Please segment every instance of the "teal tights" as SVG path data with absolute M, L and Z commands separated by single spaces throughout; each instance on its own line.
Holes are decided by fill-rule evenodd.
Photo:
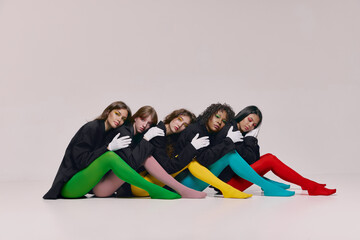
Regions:
M 83 196 L 89 192 L 102 178 L 108 171 L 112 170 L 116 176 L 124 181 L 143 189 L 147 191 L 151 198 L 162 199 L 176 199 L 182 197 L 178 194 L 165 189 L 155 184 L 151 183 L 147 181 L 133 169 L 114 152 L 108 151 L 95 160 L 86 168 L 80 171 L 73 176 L 64 186 L 61 191 L 61 195 L 66 198 L 78 198 Z
M 225 168 L 225 167 L 230 166 L 233 171 L 240 177 L 261 187 L 264 191 L 264 196 L 291 196 L 296 193 L 293 191 L 288 191 L 266 180 L 257 174 L 241 156 L 235 151 L 234 151 L 227 154 L 221 158 L 213 164 L 209 166 L 209 170 L 217 177 Z M 203 190 L 210 185 L 196 178 L 189 173 L 181 182 L 182 184 L 186 186 L 194 189 L 199 191 Z

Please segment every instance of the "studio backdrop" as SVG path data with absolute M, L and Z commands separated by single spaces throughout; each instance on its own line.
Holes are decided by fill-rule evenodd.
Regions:
M 0 134 L 1 140 L 0 181 L 25 180 L 42 180 L 51 183 L 62 159 L 66 147 L 74 134 L 83 124 L 96 118 L 109 103 L 119 100 L 126 102 L 134 112 L 143 105 L 151 105 L 156 109 L 160 120 L 174 109 L 185 107 L 198 115 L 210 104 L 219 102 L 231 105 L 236 113 L 248 105 L 256 105 L 262 110 L 264 118 L 259 137 L 262 154 L 270 152 L 303 174 L 318 174 L 359 173 L 358 150 L 359 146 L 360 34 L 360 0 L 328 1 L 312 0 L 298 1 L 276 0 L 272 1 L 204 0 L 101 1 L 75 0 L 48 1 L 44 0 L 1 0 L 0 5 L 0 40 L 1 122 Z

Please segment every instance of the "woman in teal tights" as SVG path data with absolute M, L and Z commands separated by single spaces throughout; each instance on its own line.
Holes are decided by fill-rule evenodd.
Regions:
M 196 157 L 197 162 L 206 167 L 217 177 L 228 165 L 235 173 L 235 174 L 261 187 L 264 191 L 264 196 L 273 196 L 286 197 L 294 195 L 295 192 L 286 190 L 258 175 L 240 155 L 235 151 L 235 144 L 243 139 L 240 130 L 234 130 L 233 127 L 227 128 L 223 128 L 228 124 L 227 120 L 234 118 L 234 113 L 230 106 L 226 105 L 228 111 L 220 110 L 221 104 L 211 104 L 198 118 L 198 123 L 192 127 L 187 128 L 181 135 L 177 143 L 176 150 L 179 151 L 194 137 L 195 133 L 199 132 L 201 136 L 205 135 L 209 136 L 210 141 L 210 145 L 202 150 Z M 178 180 L 184 185 L 199 191 L 203 190 L 210 185 L 199 180 L 189 173 L 184 178 L 184 174 L 178 176 Z M 197 164 L 193 162 L 189 164 Z

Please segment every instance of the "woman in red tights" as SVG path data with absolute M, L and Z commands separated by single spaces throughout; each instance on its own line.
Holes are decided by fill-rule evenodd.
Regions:
M 257 137 L 260 128 L 259 127 L 262 121 L 262 112 L 255 106 L 248 106 L 242 110 L 234 117 L 234 121 L 228 127 L 233 126 L 235 130 L 239 130 L 243 135 L 243 141 L 236 144 L 236 150 L 260 176 L 264 176 L 267 172 L 271 171 L 280 178 L 286 181 L 301 186 L 302 190 L 307 190 L 309 195 L 331 195 L 335 193 L 337 189 L 331 189 L 325 188 L 326 184 L 321 184 L 306 178 L 305 178 L 289 167 L 272 154 L 268 153 L 260 157 L 258 142 Z M 220 174 L 219 178 L 241 191 L 243 191 L 252 185 L 252 183 L 241 178 L 234 174 L 231 169 L 227 168 Z M 290 187 L 290 185 L 280 183 L 267 179 L 268 180 L 286 189 Z M 226 130 L 222 132 L 227 132 Z

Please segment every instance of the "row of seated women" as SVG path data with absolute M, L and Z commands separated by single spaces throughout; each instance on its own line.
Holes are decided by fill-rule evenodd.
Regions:
M 260 155 L 259 147 L 257 138 L 262 120 L 262 112 L 255 106 L 247 106 L 236 115 L 229 105 L 217 103 L 209 106 L 197 117 L 191 112 L 185 109 L 179 109 L 172 112 L 162 121 L 158 122 L 157 113 L 151 106 L 141 107 L 133 116 L 130 109 L 123 101 L 118 101 L 109 105 L 99 117 L 81 127 L 69 143 L 64 156 L 50 190 L 42 197 L 46 199 L 71 198 L 80 198 L 90 193 L 98 197 L 123 196 L 143 197 L 148 196 L 154 199 L 203 198 L 208 195 L 202 191 L 210 185 L 226 198 L 248 198 L 253 195 L 243 192 L 253 184 L 260 186 L 264 196 L 289 197 L 296 193 L 289 190 L 290 185 L 271 180 L 263 176 L 270 171 L 285 181 L 298 185 L 310 195 L 333 195 L 337 189 L 327 189 L 324 184 L 318 183 L 302 176 L 271 154 Z

